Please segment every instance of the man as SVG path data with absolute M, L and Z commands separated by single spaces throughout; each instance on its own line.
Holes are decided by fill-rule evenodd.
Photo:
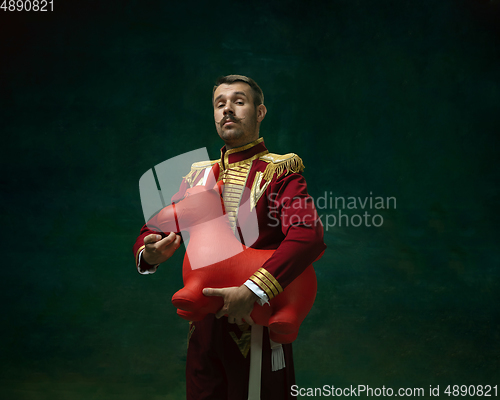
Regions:
M 229 75 L 218 79 L 214 88 L 212 97 L 216 130 L 225 144 L 221 151 L 220 160 L 195 163 L 181 184 L 180 195 L 188 188 L 203 183 L 203 171 L 217 163 L 220 167 L 220 178 L 224 181 L 223 195 L 226 213 L 236 236 L 241 237 L 241 228 L 251 212 L 256 212 L 259 230 L 257 240 L 250 246 L 257 249 L 277 249 L 272 257 L 241 286 L 215 289 L 207 288 L 202 291 L 205 296 L 222 296 L 225 304 L 219 312 L 191 325 L 186 368 L 187 396 L 189 400 L 213 399 L 246 400 L 249 392 L 250 343 L 253 321 L 250 314 L 256 301 L 263 305 L 278 294 L 321 255 L 326 247 L 323 241 L 323 229 L 307 190 L 306 183 L 301 173 L 304 167 L 301 159 L 293 153 L 282 155 L 269 153 L 259 135 L 260 125 L 267 112 L 262 91 L 255 81 L 242 75 Z M 271 359 L 279 346 L 270 340 L 267 328 L 263 331 L 262 352 L 261 399 L 291 399 L 291 385 L 295 383 L 291 345 L 283 345 L 284 363 L 276 366 Z M 134 246 L 137 267 L 140 273 L 154 272 L 159 264 L 166 261 L 180 247 L 181 237 L 173 232 L 163 237 L 144 226 Z

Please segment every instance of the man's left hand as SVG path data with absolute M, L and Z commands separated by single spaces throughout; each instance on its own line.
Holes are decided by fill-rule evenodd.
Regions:
M 254 303 L 259 297 L 244 285 L 238 287 L 232 287 L 216 289 L 214 288 L 207 288 L 203 289 L 203 294 L 207 296 L 218 296 L 223 297 L 224 305 L 216 314 L 216 318 L 220 318 L 226 314 L 228 317 L 228 322 L 241 325 L 245 322 L 251 325 L 255 324 L 250 315 L 253 309 Z

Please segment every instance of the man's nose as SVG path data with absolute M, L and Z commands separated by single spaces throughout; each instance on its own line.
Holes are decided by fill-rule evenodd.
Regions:
M 230 114 L 234 114 L 234 111 L 232 107 L 232 103 L 231 102 L 227 102 L 225 106 L 223 111 L 224 113 L 224 115 Z

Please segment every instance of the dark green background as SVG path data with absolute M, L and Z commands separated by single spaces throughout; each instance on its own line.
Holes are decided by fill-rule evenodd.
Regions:
M 496 1 L 335 0 L 320 2 L 264 2 L 72 1 L 55 0 L 55 11 L 43 13 L 0 12 L 0 91 L 2 236 L 1 397 L 7 399 L 183 399 L 187 323 L 176 316 L 169 297 L 181 286 L 180 253 L 154 276 L 140 276 L 135 270 L 131 246 L 143 221 L 137 181 L 151 167 L 171 157 L 204 146 L 215 159 L 222 144 L 214 130 L 210 96 L 215 77 L 236 72 L 253 77 L 264 89 L 268 114 L 260 130 L 272 152 L 297 152 L 303 159 L 312 196 L 332 192 L 332 196 L 395 196 L 398 208 L 383 211 L 384 223 L 380 228 L 331 227 L 324 233 L 328 250 L 315 267 L 319 278 L 318 299 L 295 344 L 297 382 L 301 386 L 365 384 L 374 387 L 424 387 L 453 384 L 499 384 L 499 296 L 498 205 L 499 201 L 498 138 L 500 122 L 500 3 Z

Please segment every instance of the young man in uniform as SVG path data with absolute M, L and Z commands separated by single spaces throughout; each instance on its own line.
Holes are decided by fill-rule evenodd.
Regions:
M 202 321 L 191 323 L 186 372 L 188 400 L 222 399 L 235 400 L 247 400 L 249 391 L 250 349 L 252 322 L 250 314 L 256 301 L 262 305 L 277 295 L 323 253 L 326 247 L 323 241 L 323 228 L 307 190 L 306 182 L 301 173 L 304 167 L 301 159 L 294 153 L 282 155 L 270 154 L 259 135 L 260 125 L 267 112 L 262 91 L 255 81 L 242 75 L 230 75 L 217 79 L 212 98 L 216 130 L 225 144 L 219 160 L 195 163 L 181 184 L 180 195 L 188 188 L 202 183 L 205 170 L 218 162 L 220 173 L 218 178 L 224 181 L 223 198 L 226 212 L 236 237 L 249 212 L 256 212 L 259 231 L 257 239 L 250 247 L 258 249 L 277 249 L 269 260 L 241 286 L 216 289 L 207 287 L 202 293 L 207 296 L 222 296 L 225 306 L 215 315 L 209 315 Z M 291 344 L 283 345 L 284 362 L 273 366 L 272 353 L 281 348 L 269 339 L 268 328 L 263 328 L 262 348 L 261 399 L 291 399 L 291 387 L 295 382 Z M 134 246 L 137 267 L 140 273 L 153 273 L 159 264 L 166 261 L 180 245 L 180 236 L 172 231 L 164 237 L 148 229 L 145 224 Z

